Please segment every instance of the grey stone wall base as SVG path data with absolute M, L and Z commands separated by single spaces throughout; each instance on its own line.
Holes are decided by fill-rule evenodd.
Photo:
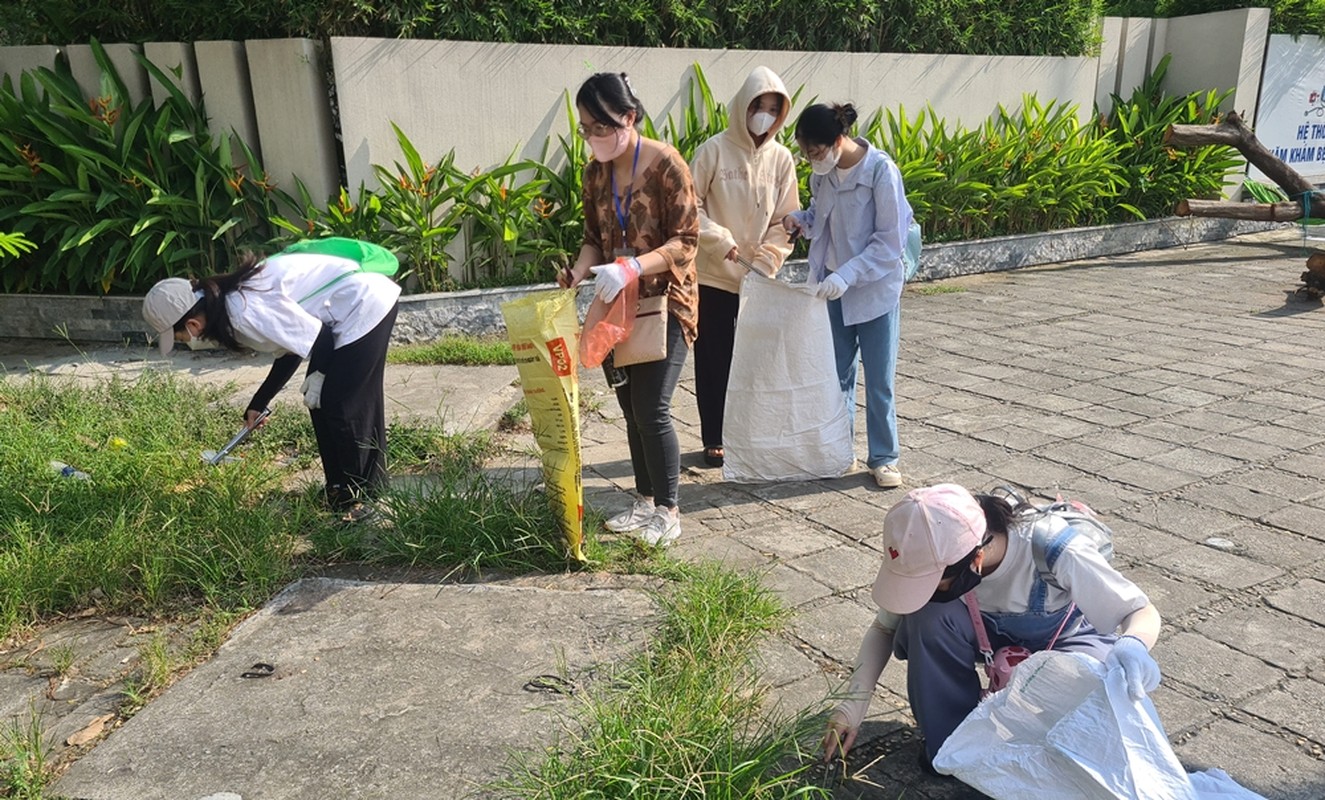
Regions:
M 1261 223 L 1219 219 L 1169 218 L 1156 220 L 969 241 L 925 245 L 917 282 L 1213 241 L 1246 234 L 1292 227 L 1292 223 Z M 141 317 L 141 297 L 90 297 L 47 295 L 0 295 L 0 338 L 33 339 L 68 339 L 74 342 L 147 342 L 152 338 Z M 401 301 L 394 339 L 401 343 L 426 342 L 448 335 L 496 335 L 505 333 L 500 304 L 553 286 L 546 285 L 405 296 Z M 789 262 L 778 277 L 788 282 L 804 282 L 808 271 L 805 260 Z M 592 298 L 591 287 L 582 287 L 577 299 L 582 313 Z

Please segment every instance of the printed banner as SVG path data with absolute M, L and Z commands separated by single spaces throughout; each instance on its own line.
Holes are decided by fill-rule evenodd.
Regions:
M 1255 129 L 1257 137 L 1273 154 L 1312 182 L 1325 180 L 1325 40 L 1315 36 L 1302 36 L 1297 39 L 1285 34 L 1276 34 L 1269 37 Z M 1252 166 L 1248 172 L 1254 180 L 1270 183 L 1261 171 Z M 1313 216 L 1325 216 L 1325 209 L 1318 213 L 1313 208 Z

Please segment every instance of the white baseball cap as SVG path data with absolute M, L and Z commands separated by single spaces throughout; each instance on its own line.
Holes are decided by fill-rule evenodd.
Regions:
M 903 615 L 915 612 L 927 603 L 937 588 L 947 567 L 960 561 L 982 544 L 986 529 L 985 516 L 977 500 L 963 487 L 953 484 L 940 484 L 913 490 L 887 512 L 883 525 L 884 553 L 881 566 L 872 589 L 872 596 L 879 607 L 896 614 Z
M 161 280 L 150 289 L 144 298 L 143 317 L 159 338 L 158 345 L 162 356 L 170 353 L 175 343 L 173 332 L 174 327 L 203 296 L 203 292 L 194 290 L 190 281 L 183 278 L 174 277 Z

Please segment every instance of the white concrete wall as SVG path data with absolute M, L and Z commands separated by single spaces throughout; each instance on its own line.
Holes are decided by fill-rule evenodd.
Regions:
M 1137 87 L 1142 86 L 1152 70 L 1150 59 L 1153 29 L 1153 20 L 1146 18 L 1125 18 L 1119 59 L 1117 93 L 1120 97 L 1129 98 Z
M 1095 103 L 1102 113 L 1108 113 L 1112 107 L 1111 94 L 1118 92 L 1118 78 L 1124 29 L 1124 18 L 1114 17 L 1106 17 L 1102 21 L 1100 56 L 1097 61 L 1097 73 Z
M 1234 91 L 1221 107 L 1227 110 L 1237 110 L 1249 126 L 1254 126 L 1261 73 L 1268 33 L 1269 8 L 1249 8 L 1169 19 L 1162 41 L 1157 39 L 1154 50 L 1158 54 L 1169 53 L 1173 56 L 1163 85 L 1166 93 L 1177 94 L 1214 89 Z
M 803 85 L 800 107 L 816 97 L 821 101 L 852 101 L 866 118 L 876 110 L 905 108 L 912 117 L 929 102 L 948 123 L 981 124 L 1001 104 L 1018 105 L 1024 92 L 1079 105 L 1083 119 L 1089 117 L 1096 91 L 1097 59 L 659 49 L 582 46 L 485 44 L 466 42 L 332 38 L 332 52 L 349 184 L 375 185 L 371 164 L 389 165 L 401 158 L 390 123 L 398 124 L 426 160 L 434 162 L 454 147 L 457 167 L 467 170 L 492 167 L 514 154 L 518 158 L 538 156 L 547 137 L 568 133 L 563 92 L 574 93 L 583 80 L 596 71 L 624 71 L 630 75 L 633 87 L 656 122 L 685 108 L 692 65 L 698 62 L 717 97 L 726 104 L 753 67 L 763 64 L 779 72 L 791 93 Z
M 186 43 L 145 43 L 144 54 L 151 63 L 162 70 L 191 102 L 196 104 L 201 97 L 201 91 L 196 61 L 192 46 Z M 149 73 L 152 96 L 155 104 L 160 107 L 170 95 L 167 89 Z
M 131 105 L 136 106 L 144 99 L 152 95 L 147 74 L 134 56 L 142 51 L 139 45 L 118 43 L 103 45 L 106 54 L 126 87 Z M 101 83 L 102 73 L 89 44 L 67 45 L 63 50 L 68 59 L 73 76 L 87 99 L 102 96 Z
M 244 43 L 231 41 L 200 41 L 193 44 L 198 71 L 200 91 L 212 134 L 217 137 L 233 134 L 246 144 L 260 160 L 263 155 L 250 85 L 249 69 Z
M 28 70 L 33 70 L 42 67 L 53 69 L 59 53 L 59 47 L 45 45 L 23 46 L 0 47 L 0 81 L 5 76 L 9 76 L 17 93 L 21 72 Z
M 323 74 L 318 43 L 305 39 L 247 41 L 246 46 L 259 137 L 263 146 L 263 163 L 269 174 L 284 191 L 296 194 L 295 175 L 301 179 L 315 200 L 324 200 L 337 192 L 340 183 L 328 89 Z M 378 105 L 377 113 L 384 114 L 383 106 Z

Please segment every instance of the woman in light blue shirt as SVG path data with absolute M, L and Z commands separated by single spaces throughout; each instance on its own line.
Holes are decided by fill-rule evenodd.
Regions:
M 806 109 L 796 122 L 795 135 L 802 154 L 810 160 L 812 200 L 808 209 L 791 213 L 782 219 L 785 228 L 810 240 L 809 261 L 811 280 L 818 284 L 818 296 L 827 299 L 840 384 L 854 425 L 857 360 L 864 361 L 868 452 L 866 463 L 879 487 L 896 488 L 903 482 L 898 467 L 899 450 L 893 387 L 899 338 L 899 301 L 905 278 L 904 247 L 913 216 L 897 166 L 889 156 L 862 138 L 847 135 L 858 118 L 851 104 L 829 106 L 817 104 Z

